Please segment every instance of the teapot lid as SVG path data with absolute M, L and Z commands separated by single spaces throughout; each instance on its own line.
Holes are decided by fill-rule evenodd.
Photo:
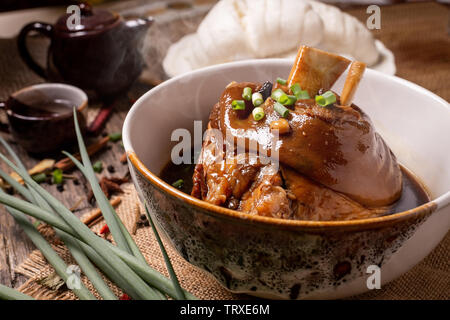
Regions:
M 110 25 L 111 25 L 119 19 L 119 15 L 106 10 L 98 9 L 93 9 L 88 3 L 82 3 L 78 5 L 80 9 L 81 16 L 80 17 L 80 23 L 74 26 L 75 27 L 70 27 L 70 22 L 75 23 L 75 19 L 69 21 L 69 18 L 73 16 L 73 14 L 67 14 L 59 18 L 55 26 L 56 30 L 63 32 L 72 33 L 70 32 L 91 31 L 93 30 L 98 31 Z

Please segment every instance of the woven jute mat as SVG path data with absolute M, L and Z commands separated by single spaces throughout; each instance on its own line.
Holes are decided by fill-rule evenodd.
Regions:
M 362 295 L 352 297 L 352 299 L 450 299 L 450 256 L 448 248 L 450 247 L 450 234 L 447 234 L 444 240 L 429 256 L 407 273 L 396 280 L 378 289 Z M 133 185 L 129 184 L 124 187 L 124 192 L 121 196 L 122 200 L 116 211 L 136 242 L 150 266 L 167 276 L 168 275 L 160 249 L 150 227 L 137 227 L 140 216 L 144 212 Z M 201 299 L 245 299 L 249 296 L 233 294 L 224 289 L 217 281 L 207 274 L 188 263 L 172 249 L 169 243 L 164 242 L 182 287 Z M 28 281 L 21 286 L 19 290 L 38 299 L 75 299 L 74 294 L 63 286 L 56 290 L 51 287 L 41 284 L 55 273 L 53 269 L 37 249 L 14 271 L 29 277 Z M 45 227 L 40 227 L 41 231 L 49 240 L 54 242 L 54 248 L 69 265 L 76 264 L 65 246 L 54 239 L 51 231 Z M 104 220 L 100 219 L 90 227 L 96 233 L 105 225 Z M 82 275 L 81 279 L 86 286 L 97 295 L 92 285 L 86 277 Z M 107 282 L 119 297 L 122 292 L 108 280 Z

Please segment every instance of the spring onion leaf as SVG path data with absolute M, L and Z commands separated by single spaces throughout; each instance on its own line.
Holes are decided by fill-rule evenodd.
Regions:
M 141 299 L 158 299 L 160 296 L 141 279 L 126 263 L 113 253 L 109 247 L 104 244 L 104 240 L 97 236 L 70 211 L 59 201 L 33 180 L 32 180 L 2 154 L 0 152 L 0 158 L 9 166 L 21 176 L 23 180 L 41 195 L 70 227 L 78 234 L 81 240 L 88 244 L 109 264 L 121 274 L 126 276 L 127 281 L 133 284 Z M 12 197 L 14 200 L 9 203 L 6 203 L 7 199 L 5 194 L 1 197 L 0 202 L 11 206 L 23 212 L 29 212 L 30 208 L 35 211 L 45 211 L 25 201 L 25 204 L 21 204 L 28 209 L 23 210 L 18 207 L 21 202 L 19 198 Z M 43 221 L 43 219 L 35 217 Z
M 35 205 L 15 197 L 8 195 L 4 193 L 0 193 L 0 202 L 15 208 L 19 210 L 56 228 L 62 230 L 79 239 L 78 243 L 82 246 L 83 250 L 93 252 L 92 248 L 83 241 L 80 237 L 61 217 L 53 215 L 40 208 Z M 110 249 L 125 262 L 146 281 L 150 283 L 160 290 L 165 292 L 172 297 L 176 296 L 174 289 L 170 280 L 158 272 L 142 262 L 132 255 L 122 250 L 116 246 L 102 238 L 98 238 L 106 247 Z M 185 294 L 188 299 L 196 299 L 196 297 L 184 290 Z M 82 222 L 78 220 L 80 224 Z
M 55 231 L 57 236 L 62 239 L 68 248 L 75 260 L 81 268 L 82 272 L 86 275 L 102 298 L 106 300 L 117 300 L 117 298 L 113 292 L 109 288 L 97 271 L 95 267 L 83 252 L 80 246 L 76 243 L 69 243 L 71 236 L 63 231 L 56 229 Z M 11 185 L 16 187 L 16 190 L 29 201 L 38 205 L 43 209 L 53 213 L 53 211 L 49 204 L 33 189 L 27 184 L 28 189 L 23 187 L 16 182 Z M 26 174 L 28 173 L 20 159 L 9 145 L 1 137 L 0 140 L 16 163 L 21 170 Z M 35 220 L 32 225 L 36 228 L 40 225 L 41 221 Z M 22 215 L 24 214 L 18 211 L 15 213 Z M 0 169 L 0 175 L 4 172 Z M 23 188 L 17 188 L 17 185 L 21 186 Z M 60 172 L 62 177 L 62 171 Z M 15 209 L 11 209 L 10 211 Z
M 18 291 L 0 284 L 0 300 L 36 300 L 30 296 L 29 296 Z
M 42 221 L 56 228 L 57 233 L 65 233 L 65 245 L 74 247 L 74 243 L 79 245 L 82 249 L 96 265 L 122 289 L 135 299 L 145 296 L 150 299 L 150 292 L 143 289 L 139 278 L 134 278 L 134 271 L 151 285 L 174 298 L 179 296 L 174 289 L 174 283 L 155 270 L 149 267 L 146 263 L 102 238 L 96 237 L 82 222 L 77 219 L 56 199 L 31 179 L 22 163 L 18 159 L 17 164 L 21 170 L 0 153 L 1 158 L 15 171 L 21 176 L 33 192 L 33 196 L 37 194 L 39 207 L 31 203 L 6 194 L 0 194 L 0 202 L 12 206 L 23 213 Z M 16 190 L 20 189 L 27 200 L 32 202 L 29 191 L 15 181 L 12 185 Z M 86 150 L 76 121 L 76 126 L 82 157 Z M 197 299 L 191 294 L 183 289 L 184 296 L 188 299 Z M 115 254 L 125 262 L 125 267 L 110 254 Z M 81 171 L 86 175 L 87 170 L 81 163 L 77 161 Z M 155 291 L 153 298 L 163 298 L 159 292 Z M 61 216 L 50 214 L 54 208 Z M 18 157 L 12 153 L 14 160 Z M 5 148 L 10 148 L 6 143 Z M 122 223 L 119 224 L 126 230 Z M 0 142 L 4 142 L 0 136 Z M 92 172 L 91 176 L 95 177 Z
M 151 226 L 156 238 L 159 245 L 165 261 L 167 269 L 174 286 L 176 294 L 177 294 L 176 298 L 181 300 L 185 300 L 187 298 L 186 297 L 180 285 L 177 277 L 167 253 L 159 235 L 159 234 L 155 226 L 151 216 L 148 210 L 147 205 L 145 205 L 146 214 Z
M 47 260 L 53 267 L 58 275 L 66 284 L 69 279 L 70 274 L 67 273 L 68 267 L 66 264 L 53 249 L 49 243 L 45 239 L 37 230 L 26 218 L 22 216 L 20 212 L 13 208 L 6 206 L 7 211 L 12 215 L 15 220 L 21 227 L 30 239 L 34 244 L 42 253 Z M 79 287 L 72 288 L 72 290 L 76 296 L 82 300 L 96 300 L 95 296 L 80 282 Z M 1 195 L 5 192 L 0 191 Z

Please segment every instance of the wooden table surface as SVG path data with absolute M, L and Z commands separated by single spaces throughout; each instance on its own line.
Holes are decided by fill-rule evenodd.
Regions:
M 398 70 L 397 75 L 417 83 L 436 93 L 446 99 L 450 99 L 450 91 L 448 87 L 450 64 L 450 41 L 447 33 L 448 9 L 444 6 L 433 3 L 408 4 L 382 8 L 382 29 L 374 32 L 376 37 L 383 41 L 386 46 L 394 52 Z M 22 277 L 14 273 L 14 269 L 34 249 L 33 245 L 2 207 L 0 211 L 0 283 L 12 287 L 17 287 L 26 280 Z M 23 86 L 43 80 L 32 76 L 22 63 L 9 61 L 0 66 L 0 99 L 4 99 L 12 92 Z M 46 185 L 47 189 L 70 208 L 81 199 L 83 200 L 75 214 L 79 215 L 93 208 L 86 200 L 86 196 L 89 190 L 79 172 L 74 170 L 73 174 L 79 177 L 80 185 L 74 185 L 72 181 L 66 181 L 64 192 L 58 192 L 55 186 Z M 149 89 L 148 85 L 138 84 L 133 87 L 131 94 L 132 98 L 124 97 L 119 100 L 117 110 L 110 119 L 104 131 L 109 133 L 121 131 L 123 120 L 133 99 Z M 110 143 L 110 147 L 94 157 L 93 161 L 100 160 L 104 162 L 105 167 L 109 164 L 114 165 L 116 172 L 113 176 L 123 176 L 127 171 L 127 167 L 119 162 L 119 158 L 124 151 L 118 143 Z M 40 160 L 30 156 L 23 151 L 19 145 L 13 146 L 29 168 Z M 18 54 L 13 47 L 15 41 L 0 41 L 0 51 L 4 56 L 9 49 L 11 57 Z M 361 9 L 349 9 L 348 11 L 362 20 L 366 18 L 365 7 Z M 106 169 L 100 176 L 110 175 Z M 11 136 L 3 135 L 10 142 Z M 3 85 L 6 80 L 9 86 Z M 2 164 L 3 169 L 7 168 Z

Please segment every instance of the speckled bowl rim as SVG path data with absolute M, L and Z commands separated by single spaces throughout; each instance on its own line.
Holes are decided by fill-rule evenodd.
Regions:
M 319 221 L 293 220 L 252 215 L 215 205 L 191 196 L 179 190 L 165 182 L 147 168 L 137 155 L 132 148 L 129 133 L 129 128 L 133 125 L 131 124 L 132 114 L 152 95 L 153 89 L 167 86 L 179 81 L 184 77 L 199 73 L 215 71 L 220 72 L 230 67 L 235 67 L 241 65 L 258 64 L 284 61 L 288 59 L 261 59 L 259 60 L 251 60 L 232 62 L 208 67 L 196 70 L 170 79 L 150 90 L 138 99 L 133 105 L 126 117 L 123 128 L 123 141 L 127 156 L 132 166 L 148 181 L 159 190 L 186 203 L 205 210 L 210 215 L 221 217 L 227 217 L 241 222 L 245 222 L 282 227 L 286 227 L 299 230 L 323 231 L 348 230 L 361 230 L 374 229 L 391 225 L 409 219 L 417 218 L 426 214 L 430 214 L 450 204 L 450 190 L 437 198 L 415 208 L 401 212 L 379 217 L 363 219 L 343 221 Z M 433 93 L 413 83 L 395 76 L 387 75 L 374 70 L 369 70 L 387 78 L 386 81 L 394 81 L 408 87 L 412 90 L 417 90 L 433 99 L 448 105 L 446 101 Z

